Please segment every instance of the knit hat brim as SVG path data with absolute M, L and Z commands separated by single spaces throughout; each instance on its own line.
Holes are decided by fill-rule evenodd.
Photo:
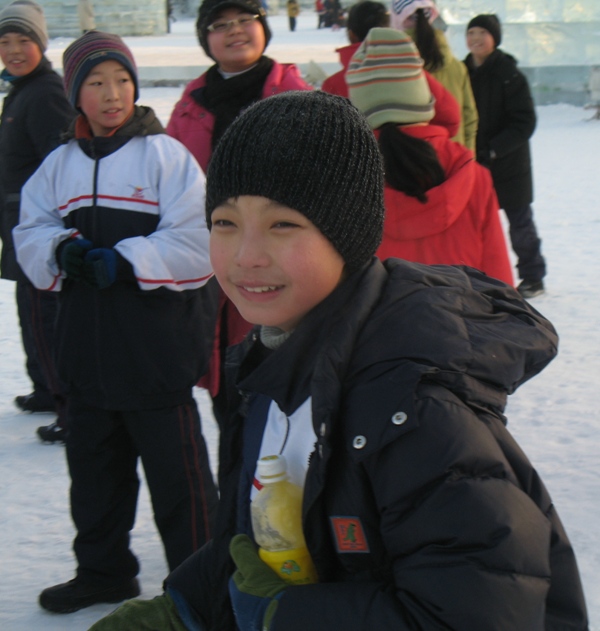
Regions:
M 345 261 L 349 270 L 359 269 L 373 257 L 382 237 L 384 211 L 383 206 L 383 165 L 377 142 L 365 119 L 347 99 L 316 91 L 292 91 L 264 99 L 246 109 L 230 126 L 219 142 L 211 159 L 207 173 L 206 216 L 210 228 L 212 211 L 228 199 L 246 195 L 266 197 L 304 214 L 333 245 Z
M 420 57 L 412 39 L 402 32 L 395 29 L 375 28 L 370 30 L 366 38 L 351 59 L 346 76 L 350 99 L 365 116 L 374 130 L 386 123 L 406 124 L 428 122 L 434 117 L 434 101 L 423 71 L 423 61 Z
M 118 61 L 129 73 L 135 86 L 134 101 L 139 98 L 139 90 L 136 63 L 130 50 L 118 35 L 97 31 L 89 31 L 73 42 L 63 53 L 63 62 L 64 83 L 67 96 L 73 107 L 77 107 L 78 96 L 82 83 L 94 67 L 106 61 L 111 60 Z

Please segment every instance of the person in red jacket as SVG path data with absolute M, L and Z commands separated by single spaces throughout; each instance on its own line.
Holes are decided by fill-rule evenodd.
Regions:
M 278 93 L 294 90 L 312 90 L 302 78 L 298 68 L 292 64 L 281 64 L 263 54 L 271 38 L 271 33 L 265 12 L 259 0 L 204 0 L 200 6 L 196 26 L 197 35 L 202 49 L 215 63 L 207 71 L 187 85 L 180 100 L 176 103 L 167 126 L 167 133 L 182 142 L 193 155 L 205 172 L 214 148 L 226 129 L 240 113 L 252 103 Z M 209 371 L 198 384 L 208 389 L 213 401 L 213 411 L 218 422 L 222 417 L 227 403 L 220 389 L 221 364 L 222 354 L 229 345 L 240 342 L 251 328 L 212 279 L 205 290 L 214 293 L 206 299 L 207 307 L 214 302 L 214 294 L 218 294 L 214 339 L 209 341 L 213 346 Z
M 499 206 L 489 172 L 474 161 L 472 152 L 449 139 L 447 130 L 432 124 L 434 102 L 423 71 L 423 63 L 413 42 L 404 32 L 393 29 L 376 28 L 371 30 L 350 62 L 347 76 L 350 99 L 367 118 L 377 137 L 384 160 L 386 177 L 384 237 L 377 254 L 381 259 L 396 257 L 427 264 L 460 264 L 474 267 L 493 277 L 513 285 L 513 275 L 504 234 L 499 217 Z
M 337 49 L 342 69 L 326 79 L 321 86 L 322 91 L 332 94 L 348 98 L 348 88 L 345 77 L 351 58 L 367 35 L 370 29 L 376 27 L 388 27 L 390 22 L 389 10 L 384 4 L 370 0 L 364 0 L 352 6 L 348 14 L 347 27 L 347 34 L 350 44 Z M 451 93 L 439 82 L 428 73 L 425 73 L 431 91 L 435 99 L 435 113 L 434 120 L 435 124 L 447 128 L 451 137 L 456 135 L 460 127 L 461 115 L 459 104 Z

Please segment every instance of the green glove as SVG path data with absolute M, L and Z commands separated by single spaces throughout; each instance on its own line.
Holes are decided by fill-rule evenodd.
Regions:
M 178 614 L 175 604 L 170 596 L 166 593 L 151 600 L 143 600 L 135 599 L 127 601 L 113 612 L 100 620 L 91 627 L 88 631 L 188 631 Z
M 230 544 L 230 554 L 238 569 L 233 575 L 229 584 L 229 590 L 233 608 L 240 631 L 268 631 L 276 611 L 279 600 L 288 586 L 259 557 L 255 546 L 247 535 L 235 535 Z

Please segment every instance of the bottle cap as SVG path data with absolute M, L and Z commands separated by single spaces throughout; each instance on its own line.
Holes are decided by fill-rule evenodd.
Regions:
M 270 455 L 260 459 L 257 464 L 257 473 L 259 481 L 263 484 L 277 482 L 287 479 L 287 464 L 284 456 L 278 455 Z

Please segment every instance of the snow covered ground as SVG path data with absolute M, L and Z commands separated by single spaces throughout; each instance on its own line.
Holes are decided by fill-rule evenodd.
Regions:
M 598 172 L 598 148 L 600 144 L 600 121 L 587 121 L 591 113 L 571 106 L 557 105 L 538 108 L 539 124 L 533 139 L 537 223 L 548 263 L 547 292 L 532 303 L 554 323 L 561 337 L 560 355 L 546 370 L 511 397 L 508 408 L 509 427 L 546 481 L 577 554 L 589 607 L 592 631 L 600 631 L 600 418 L 595 381 L 600 374 L 600 290 L 594 288 L 600 275 L 597 239 L 600 239 L 600 178 Z M 12 283 L 0 280 L 0 628 L 4 631 L 82 631 L 115 607 L 101 604 L 66 616 L 47 613 L 37 606 L 37 597 L 42 588 L 71 579 L 75 567 L 70 545 L 74 534 L 69 514 L 68 481 L 63 447 L 40 444 L 35 436 L 35 427 L 53 421 L 50 415 L 19 413 L 12 403 L 15 395 L 28 393 L 30 385 L 25 375 Z M 289 34 L 285 17 L 277 16 L 270 21 L 275 34 L 268 52 L 278 60 L 326 63 L 335 62 L 334 48 L 345 44 L 344 32 L 316 31 L 313 13 L 301 16 L 298 32 Z M 176 22 L 171 35 L 153 38 L 126 38 L 140 65 L 205 65 L 208 61 L 196 44 L 191 21 Z M 140 577 L 144 599 L 159 594 L 167 569 L 159 539 L 153 523 L 147 492 L 143 485 L 132 545 L 142 565 Z M 151 105 L 165 124 L 181 88 L 142 88 L 140 103 Z M 196 392 L 214 467 L 217 435 L 206 394 L 200 389 Z M 51 41 L 50 56 L 59 66 L 60 54 L 70 40 Z

